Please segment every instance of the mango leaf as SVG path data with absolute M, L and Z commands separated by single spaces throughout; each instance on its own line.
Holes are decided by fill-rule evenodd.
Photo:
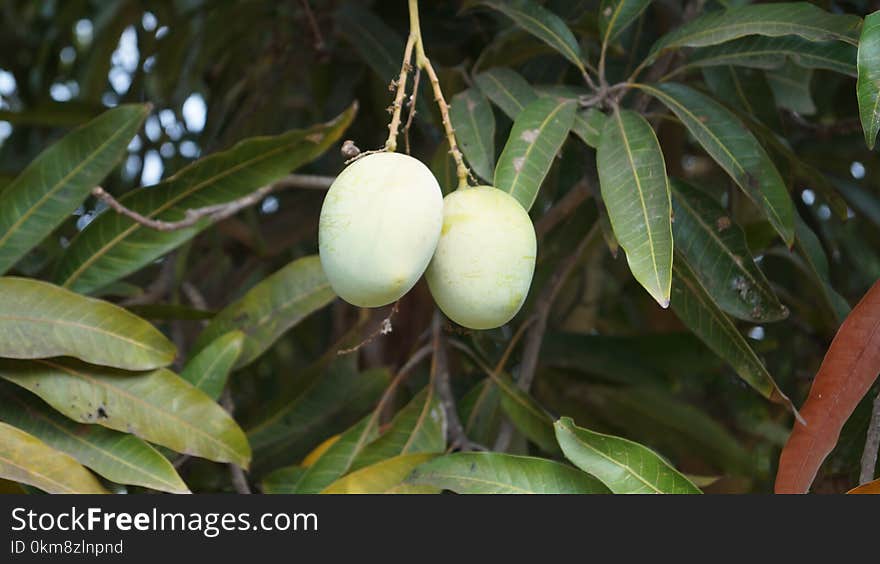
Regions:
M 0 274 L 5 273 L 23 256 L 44 239 L 84 201 L 92 189 L 114 169 L 125 154 L 129 143 L 139 129 L 150 110 L 149 105 L 122 105 L 104 113 L 90 122 L 70 133 L 44 151 L 10 184 L 4 188 L 2 204 L 0 208 Z
M 405 481 L 407 477 L 415 468 L 437 456 L 433 453 L 417 453 L 397 456 L 376 463 L 351 473 L 333 483 L 321 492 L 325 494 L 433 494 L 440 493 L 439 489 L 428 485 L 414 485 Z
M 673 208 L 675 215 L 673 230 L 678 250 L 716 303 L 726 312 L 740 319 L 757 322 L 777 321 L 787 317 L 788 311 L 779 301 L 766 278 L 753 260 L 742 228 L 733 222 L 726 210 L 708 196 L 680 180 L 672 180 Z
M 598 19 L 600 35 L 604 42 L 610 43 L 615 41 L 630 25 L 638 19 L 651 2 L 651 0 L 601 0 Z
M 305 470 L 291 489 L 290 493 L 318 493 L 351 470 L 357 457 L 368 443 L 376 437 L 378 431 L 375 418 L 371 414 L 349 429 L 336 440 L 312 463 Z
M 858 76 L 856 90 L 859 108 L 859 112 L 866 143 L 869 149 L 873 149 L 880 126 L 880 10 L 866 16 L 858 44 L 857 63 Z
M 306 468 L 294 465 L 278 469 L 266 475 L 261 482 L 261 489 L 264 494 L 287 494 L 296 493 L 296 488 L 299 481 L 306 471 Z
M 248 429 L 248 436 L 261 466 L 284 465 L 299 460 L 316 442 L 344 430 L 371 410 L 390 380 L 388 370 L 380 369 L 358 372 L 354 366 L 338 359 L 297 397 L 270 411 L 264 419 Z
M 440 453 L 446 449 L 446 419 L 445 412 L 433 386 L 429 385 L 419 393 L 402 409 L 397 413 L 384 433 L 364 448 L 351 464 L 351 469 L 356 470 L 394 456 L 417 453 Z
M 168 459 L 150 445 L 131 435 L 113 431 L 97 425 L 87 425 L 76 423 L 61 415 L 33 396 L 14 385 L 3 382 L 0 386 L 0 420 L 29 433 L 56 450 L 65 453 L 107 479 L 120 484 L 130 484 L 172 493 L 189 493 L 188 489 Z
M 766 77 L 760 70 L 748 68 L 731 66 L 712 66 L 702 68 L 702 75 L 706 84 L 717 99 L 731 108 L 738 109 L 740 118 L 744 114 L 753 116 L 752 121 L 757 120 L 763 125 L 770 128 L 770 133 L 775 135 L 775 131 L 781 130 L 781 121 L 776 106 L 766 102 L 774 98 Z M 760 135 L 752 128 L 753 134 Z
M 463 494 L 577 494 L 608 493 L 608 489 L 593 477 L 574 468 L 548 459 L 487 452 L 460 452 L 447 455 L 418 466 L 407 478 L 407 483 L 428 486 Z
M 336 297 L 329 285 L 317 255 L 312 255 L 294 261 L 255 285 L 241 298 L 218 313 L 199 337 L 194 347 L 194 351 L 201 351 L 217 338 L 233 330 L 239 330 L 245 334 L 242 351 L 234 365 L 235 369 L 248 365 L 269 348 L 280 336 L 307 316 L 332 302 Z
M 697 494 L 701 491 L 661 457 L 643 445 L 618 437 L 598 433 L 576 426 L 571 418 L 564 417 L 555 422 L 556 435 L 565 456 L 578 467 L 596 477 L 614 493 L 636 494 L 653 493 L 688 494 Z
M 708 12 L 677 29 L 661 37 L 651 48 L 647 60 L 652 61 L 665 51 L 682 47 L 700 47 L 719 44 L 748 35 L 762 35 L 774 37 L 789 35 L 796 35 L 811 41 L 843 41 L 854 45 L 858 45 L 858 31 L 861 21 L 860 17 L 851 14 L 841 15 L 831 14 L 807 2 L 791 2 L 787 3 L 753 4 L 721 11 Z
M 499 374 L 492 379 L 501 392 L 501 407 L 514 426 L 527 438 L 547 452 L 552 453 L 559 452 L 552 431 L 553 420 L 549 413 L 530 395 L 516 386 L 507 374 Z
M 486 378 L 469 391 L 458 404 L 460 411 L 460 417 L 465 435 L 477 444 L 488 445 L 495 439 L 500 428 L 501 418 L 501 408 L 499 387 L 490 379 Z
M 248 139 L 227 150 L 196 161 L 156 186 L 134 190 L 120 199 L 125 206 L 149 218 L 170 221 L 182 220 L 189 209 L 224 203 L 244 196 L 318 157 L 337 141 L 353 119 L 357 107 L 353 105 L 333 121 L 304 130 L 296 130 L 277 136 Z M 62 286 L 84 293 L 94 291 L 139 269 L 186 242 L 210 225 L 210 219 L 206 218 L 191 227 L 174 231 L 158 231 L 147 228 L 109 209 L 100 215 L 75 237 L 59 262 L 55 278 Z
M 101 494 L 108 493 L 93 475 L 70 456 L 52 448 L 33 436 L 8 424 L 0 422 L 0 478 L 6 479 L 36 487 L 48 493 L 71 494 Z
M 816 113 L 816 106 L 811 93 L 811 82 L 813 73 L 812 69 L 804 69 L 790 62 L 786 62 L 781 68 L 771 71 L 764 71 L 777 106 L 802 115 L 812 115 Z
M 854 488 L 847 492 L 847 494 L 867 494 L 880 495 L 880 478 L 871 482 L 866 483 Z
M 560 102 L 550 98 L 542 98 L 530 103 L 516 118 L 511 133 L 498 161 L 494 176 L 494 186 L 508 193 L 518 200 L 528 211 L 537 197 L 538 192 L 559 150 L 570 132 L 575 113 L 575 103 L 570 101 Z
M 673 309 L 680 320 L 716 354 L 730 364 L 739 377 L 768 399 L 794 409 L 788 397 L 783 394 L 763 364 L 738 330 L 732 320 L 721 311 L 709 293 L 688 265 L 686 260 L 676 260 L 673 279 L 672 300 Z
M 578 41 L 562 19 L 533 0 L 472 0 L 464 6 L 483 5 L 504 13 L 520 27 L 546 43 L 562 55 L 577 67 L 582 74 L 586 73 Z
M 808 269 L 808 273 L 812 276 L 822 294 L 823 298 L 840 324 L 849 314 L 851 309 L 847 302 L 833 287 L 831 283 L 828 260 L 821 243 L 818 238 L 798 214 L 795 219 L 796 236 L 795 249 L 802 257 Z
M 475 82 L 483 94 L 504 112 L 509 118 L 514 119 L 531 103 L 539 97 L 532 87 L 520 74 L 506 67 L 498 67 L 476 75 Z
M 713 159 L 724 169 L 764 213 L 788 246 L 793 243 L 794 235 L 793 217 L 794 207 L 783 180 L 770 158 L 754 136 L 731 112 L 707 96 L 681 84 L 667 83 L 654 86 L 640 85 L 638 86 L 672 110 Z
M 173 320 L 207 320 L 212 318 L 217 313 L 213 311 L 200 309 L 177 304 L 134 304 L 127 305 L 125 309 L 134 314 L 145 319 L 162 321 Z M 102 289 L 102 294 L 109 286 Z
M 836 445 L 844 424 L 873 384 L 880 372 L 880 280 L 864 296 L 842 324 L 831 344 L 813 381 L 808 397 L 801 410 L 803 422 L 797 422 L 780 456 L 775 488 L 776 493 L 807 493 L 822 463 Z
M 171 364 L 177 349 L 154 326 L 117 306 L 97 299 L 87 298 L 48 283 L 32 279 L 0 276 L 0 357 L 24 359 L 71 356 L 96 364 L 131 370 L 148 370 Z
M 574 120 L 570 131 L 592 148 L 598 147 L 599 140 L 606 116 L 598 109 L 592 107 L 585 110 L 578 109 L 575 113 Z M 584 95 L 590 94 L 587 90 L 563 85 L 543 85 L 534 87 L 540 97 L 555 97 L 560 101 L 571 100 L 576 102 Z
M 181 372 L 181 377 L 216 401 L 220 396 L 226 384 L 228 377 L 243 349 L 245 337 L 243 332 L 235 330 L 222 335 L 211 342 L 188 361 Z
M 668 307 L 672 272 L 673 248 L 670 193 L 663 155 L 657 138 L 647 121 L 635 112 L 624 110 L 615 112 L 605 121 L 597 152 L 597 162 L 601 193 L 616 237 L 624 251 L 631 271 L 636 279 L 663 308 Z
M 28 361 L 0 360 L 0 376 L 34 393 L 58 411 L 77 422 L 95 424 L 134 435 L 178 452 L 221 462 L 231 462 L 247 468 L 251 457 L 250 449 L 244 434 L 232 418 L 207 396 L 167 369 L 138 373 L 129 373 L 109 368 L 94 366 L 66 359 Z
M 495 134 L 495 118 L 491 107 L 488 101 L 477 88 L 470 88 L 453 96 L 450 109 L 450 115 L 459 145 L 471 168 L 479 177 L 486 181 L 491 181 L 494 168 L 495 156 L 494 138 Z
M 735 65 L 768 70 L 780 68 L 787 61 L 791 61 L 800 67 L 824 69 L 851 76 L 857 76 L 856 61 L 856 48 L 852 45 L 835 41 L 820 42 L 810 41 L 794 35 L 776 37 L 751 36 L 720 44 L 695 50 L 688 58 L 687 64 L 683 68 Z

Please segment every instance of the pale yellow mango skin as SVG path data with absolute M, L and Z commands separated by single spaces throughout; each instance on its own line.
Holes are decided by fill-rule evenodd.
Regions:
M 319 253 L 322 266 L 335 293 L 344 300 L 359 307 L 377 307 L 393 303 L 412 288 L 424 272 L 436 248 L 442 225 L 443 196 L 438 182 L 429 169 L 417 159 L 399 153 L 376 153 L 361 158 L 343 170 L 330 187 L 323 204 L 319 222 Z
M 499 327 L 512 319 L 523 305 L 529 290 L 534 272 L 537 247 L 535 231 L 531 219 L 518 201 L 506 193 L 493 187 L 483 186 L 456 190 L 444 198 L 444 217 L 441 237 L 433 258 L 425 275 L 434 300 L 447 317 L 466 328 L 481 330 Z

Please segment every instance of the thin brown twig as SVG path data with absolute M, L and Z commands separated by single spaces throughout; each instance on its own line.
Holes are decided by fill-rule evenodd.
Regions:
M 550 311 L 557 295 L 575 267 L 579 262 L 585 250 L 595 242 L 600 231 L 598 221 L 581 240 L 574 252 L 560 263 L 539 296 L 535 308 L 535 321 L 531 328 L 525 344 L 519 377 L 517 384 L 522 390 L 528 391 L 532 384 L 537 366 L 538 357 L 546 329 Z
M 535 229 L 538 238 L 542 238 L 545 235 L 566 218 L 586 200 L 591 196 L 588 180 L 584 178 L 573 186 L 567 193 L 536 222 Z
M 308 0 L 300 0 L 314 38 L 314 49 L 318 52 L 324 52 L 326 44 L 319 26 L 311 8 Z
M 232 201 L 204 207 L 186 210 L 184 219 L 177 221 L 165 221 L 145 216 L 127 207 L 99 186 L 93 188 L 92 195 L 99 199 L 116 212 L 129 218 L 141 225 L 148 228 L 163 232 L 175 231 L 192 227 L 202 220 L 207 218 L 214 222 L 222 220 L 258 203 L 271 193 L 287 188 L 328 189 L 334 179 L 330 177 L 307 175 L 291 175 L 271 185 L 264 186 L 247 195 Z
M 417 68 L 414 74 L 413 81 L 413 89 L 408 102 L 408 114 L 406 122 L 404 125 L 403 131 L 405 143 L 405 150 L 406 154 L 410 154 L 411 150 L 410 145 L 410 132 L 414 117 L 416 113 L 416 103 L 420 81 L 421 68 Z
M 859 483 L 862 484 L 868 483 L 874 479 L 880 447 L 880 394 L 879 392 L 873 403 L 872 413 L 867 432 L 865 446 L 862 454 Z
M 233 463 L 229 463 L 228 466 L 232 484 L 236 492 L 240 494 L 251 494 L 252 492 L 245 473 L 241 467 Z M 228 388 L 223 393 L 220 404 L 231 416 L 235 408 L 231 393 Z
M 393 305 L 388 315 L 379 322 L 376 329 L 372 332 L 363 340 L 353 347 L 344 349 L 337 350 L 337 355 L 341 356 L 353 353 L 359 350 L 376 339 L 377 337 L 387 335 L 393 331 L 392 321 L 393 317 L 397 312 L 399 308 L 400 300 L 393 304 Z

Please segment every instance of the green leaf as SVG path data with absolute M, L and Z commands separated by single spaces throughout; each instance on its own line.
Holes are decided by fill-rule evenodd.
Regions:
M 226 384 L 227 379 L 243 349 L 246 336 L 243 332 L 235 330 L 222 335 L 212 341 L 188 361 L 181 372 L 181 377 L 216 401 L 220 396 Z
M 215 402 L 175 374 L 165 369 L 136 373 L 129 373 L 109 368 L 87 365 L 73 360 L 54 359 L 50 360 L 19 361 L 0 360 L 0 376 L 36 394 L 58 411 L 77 422 L 95 424 L 134 435 L 178 452 L 221 462 L 231 462 L 247 468 L 250 460 L 250 449 L 244 434 L 232 418 Z
M 804 115 L 812 115 L 816 113 L 816 106 L 812 98 L 810 87 L 813 73 L 812 69 L 804 69 L 788 61 L 779 69 L 765 72 L 768 83 L 771 88 L 777 106 L 788 109 L 793 112 Z
M 615 236 L 625 251 L 628 264 L 635 278 L 663 308 L 668 307 L 670 293 L 673 247 L 670 195 L 664 160 L 657 138 L 647 121 L 634 111 L 616 111 L 606 120 L 597 151 L 597 163 L 602 197 L 606 206 Z
M 175 347 L 152 325 L 120 307 L 97 299 L 87 298 L 45 282 L 31 279 L 11 277 L 0 277 L 0 357 L 26 359 L 66 356 L 76 357 L 91 363 L 131 370 L 148 370 L 171 364 L 176 352 Z
M 233 330 L 239 330 L 245 334 L 243 348 L 233 368 L 238 369 L 251 363 L 276 342 L 278 338 L 309 315 L 332 302 L 336 297 L 329 285 L 317 255 L 311 255 L 294 261 L 257 284 L 242 297 L 219 312 L 202 333 L 194 346 L 194 351 L 200 351 L 216 338 Z
M 0 274 L 7 272 L 15 263 L 50 234 L 54 229 L 70 216 L 96 186 L 114 169 L 125 154 L 128 144 L 137 132 L 150 110 L 149 105 L 123 105 L 106 112 L 90 122 L 70 133 L 44 151 L 10 184 L 3 190 L 0 208 Z
M 571 132 L 592 148 L 597 148 L 602 129 L 605 121 L 605 115 L 598 109 L 592 107 L 585 110 L 576 110 Z M 555 97 L 560 101 L 571 100 L 577 103 L 581 97 L 590 93 L 586 90 L 563 85 L 542 85 L 535 88 L 540 97 Z
M 507 374 L 499 374 L 492 379 L 501 392 L 501 407 L 511 422 L 525 437 L 533 442 L 545 451 L 551 453 L 559 452 L 552 431 L 553 420 L 549 413 L 530 395 L 516 386 Z
M 798 214 L 795 219 L 796 235 L 795 248 L 805 261 L 809 273 L 814 279 L 822 294 L 823 298 L 834 315 L 838 323 L 842 323 L 844 319 L 848 316 L 851 309 L 848 303 L 832 286 L 828 261 L 821 243 L 818 238 Z
M 366 467 L 352 473 L 336 481 L 321 492 L 327 494 L 418 494 L 439 493 L 438 489 L 431 486 L 409 484 L 405 480 L 415 468 L 438 455 L 430 453 L 418 453 L 397 456 Z
M 530 103 L 516 118 L 511 133 L 499 159 L 494 176 L 494 186 L 508 193 L 518 200 L 528 211 L 537 197 L 538 192 L 559 150 L 570 132 L 575 113 L 575 103 L 570 101 L 560 101 L 550 98 L 541 98 Z
M 378 432 L 376 417 L 372 413 L 344 433 L 310 466 L 305 470 L 291 489 L 290 493 L 318 493 L 351 470 L 356 459 L 363 450 L 367 443 L 375 438 Z
M 134 314 L 145 319 L 164 321 L 171 320 L 185 320 L 192 321 L 208 320 L 215 316 L 216 312 L 194 308 L 178 304 L 134 304 L 127 305 L 125 309 Z M 107 289 L 109 287 L 104 287 L 102 291 Z
M 450 110 L 450 115 L 459 145 L 471 168 L 479 177 L 487 181 L 491 181 L 494 168 L 495 156 L 494 138 L 495 134 L 495 118 L 491 107 L 488 101 L 477 88 L 470 88 L 455 95 L 452 99 Z
M 395 415 L 388 429 L 380 436 L 365 447 L 352 463 L 351 468 L 356 470 L 394 456 L 417 453 L 440 453 L 446 449 L 446 417 L 445 412 L 433 386 L 429 384 Z
M 866 143 L 869 149 L 873 149 L 880 126 L 880 10 L 866 16 L 858 45 L 857 62 L 858 77 L 856 89 L 859 108 L 859 112 Z
M 170 221 L 183 220 L 187 210 L 231 201 L 244 196 L 318 157 L 337 141 L 354 117 L 356 104 L 332 121 L 304 130 L 295 130 L 278 136 L 253 138 L 243 141 L 230 149 L 196 161 L 159 185 L 130 192 L 119 200 L 127 207 L 149 218 Z M 164 232 L 147 228 L 109 209 L 99 216 L 75 237 L 60 260 L 55 278 L 63 286 L 79 292 L 91 292 L 139 269 L 189 240 L 210 225 L 208 217 L 189 228 Z
M 572 418 L 564 417 L 558 420 L 555 425 L 557 439 L 566 457 L 581 469 L 595 476 L 615 493 L 638 494 L 653 493 L 687 494 L 697 494 L 701 491 L 661 457 L 651 450 L 644 446 L 626 439 L 598 433 L 575 426 Z
M 56 412 L 30 394 L 13 385 L 0 382 L 0 419 L 31 434 L 56 450 L 67 454 L 105 478 L 117 483 L 136 485 L 156 490 L 174 493 L 189 493 L 188 489 L 168 460 L 154 448 L 143 441 L 131 435 L 113 431 L 97 425 L 88 425 L 76 423 Z
M 71 457 L 50 447 L 35 437 L 13 426 L 0 422 L 0 478 L 6 479 L 36 487 L 48 493 L 79 494 L 103 494 L 108 493 L 93 475 Z
M 673 279 L 672 300 L 673 309 L 680 320 L 716 354 L 730 364 L 739 377 L 768 399 L 794 409 L 789 399 L 781 391 L 764 365 L 739 331 L 731 319 L 720 310 L 685 260 L 676 260 Z
M 491 379 L 486 378 L 469 391 L 458 404 L 460 411 L 460 417 L 465 435 L 477 444 L 488 445 L 495 439 L 500 428 L 501 418 L 500 392 L 498 387 Z
M 687 64 L 683 68 L 735 65 L 768 70 L 779 68 L 788 61 L 792 62 L 803 68 L 812 68 L 825 69 L 852 76 L 857 76 L 856 61 L 856 48 L 852 45 L 835 41 L 820 42 L 810 41 L 793 35 L 779 37 L 751 36 L 720 44 L 695 50 L 688 58 Z
M 598 20 L 601 39 L 609 43 L 615 41 L 632 23 L 636 21 L 652 0 L 601 0 Z
M 731 112 L 707 96 L 681 84 L 668 83 L 655 86 L 639 85 L 639 87 L 663 103 L 672 110 L 713 159 L 722 167 L 765 214 L 789 247 L 793 243 L 794 233 L 793 219 L 794 207 L 784 182 L 770 158 L 754 136 Z
M 608 493 L 608 489 L 593 477 L 569 466 L 548 459 L 487 452 L 460 452 L 444 456 L 419 466 L 407 478 L 407 483 L 429 486 L 462 494 L 581 494 Z
M 673 230 L 678 250 L 716 303 L 726 312 L 740 319 L 757 322 L 777 321 L 787 317 L 788 311 L 779 301 L 766 278 L 754 261 L 747 244 L 745 234 L 741 227 L 733 222 L 727 211 L 707 195 L 681 181 L 672 180 L 674 221 Z
M 702 73 L 705 83 L 718 100 L 723 102 L 729 107 L 740 110 L 740 117 L 744 113 L 752 117 L 773 130 L 781 130 L 781 123 L 776 106 L 767 102 L 773 99 L 773 95 L 765 75 L 760 70 L 731 66 L 703 67 Z M 760 135 L 752 129 L 753 133 Z
M 259 465 L 266 466 L 285 465 L 297 461 L 317 442 L 344 430 L 372 409 L 391 378 L 387 370 L 378 369 L 359 372 L 345 359 L 335 360 L 328 369 L 321 371 L 318 378 L 293 399 L 268 412 L 265 418 L 247 430 L 249 439 L 257 455 Z
M 539 97 L 531 86 L 521 75 L 508 68 L 500 67 L 476 75 L 475 82 L 483 94 L 504 112 L 509 118 L 514 119 L 531 103 Z
M 562 19 L 533 0 L 477 0 L 466 3 L 466 7 L 474 5 L 484 5 L 503 13 L 511 19 L 520 27 L 545 42 L 571 62 L 585 75 L 586 70 L 582 61 L 581 50 L 576 38 Z
M 307 469 L 301 466 L 287 466 L 289 467 L 280 468 L 268 474 L 261 482 L 261 489 L 264 494 L 289 494 L 296 493 L 296 487 Z
M 722 43 L 749 35 L 781 36 L 796 35 L 811 41 L 837 40 L 856 45 L 861 18 L 852 14 L 840 15 L 831 14 L 807 2 L 753 4 L 721 11 L 708 12 L 679 28 L 663 36 L 652 46 L 647 60 L 652 61 L 665 51 L 682 47 L 700 47 Z
M 347 2 L 336 12 L 334 20 L 340 32 L 354 48 L 356 52 L 382 80 L 391 80 L 399 75 L 401 60 L 405 47 L 405 42 L 397 33 L 363 5 L 357 2 Z

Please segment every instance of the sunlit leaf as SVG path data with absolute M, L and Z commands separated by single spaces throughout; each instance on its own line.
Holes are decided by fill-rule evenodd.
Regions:
M 127 146 L 142 124 L 150 109 L 149 105 L 122 105 L 105 113 L 67 135 L 44 151 L 25 168 L 3 191 L 3 198 L 0 204 L 0 274 L 5 273 L 26 253 L 42 241 L 84 201 L 92 189 L 114 169 L 126 153 Z
M 690 494 L 701 493 L 700 490 L 661 457 L 643 445 L 618 437 L 598 433 L 576 426 L 571 418 L 563 417 L 556 422 L 555 426 L 557 439 L 566 457 L 578 467 L 596 477 L 615 493 L 638 494 L 651 493 Z
M 813 381 L 808 397 L 801 409 L 802 422 L 797 422 L 780 456 L 775 488 L 776 493 L 807 493 L 822 463 L 836 445 L 844 424 L 873 384 L 880 372 L 880 282 L 876 282 L 868 291 L 842 324 L 831 344 Z
M 266 494 L 287 494 L 296 493 L 296 488 L 299 481 L 305 473 L 306 469 L 300 466 L 287 466 L 289 467 L 280 468 L 270 473 L 262 480 L 261 485 L 262 492 Z
M 354 117 L 356 109 L 354 105 L 333 121 L 304 130 L 295 130 L 278 136 L 255 138 L 243 141 L 230 149 L 198 160 L 158 185 L 133 191 L 120 199 L 124 205 L 148 218 L 170 221 L 184 220 L 187 210 L 235 200 L 277 180 L 294 169 L 318 157 L 337 141 Z M 189 240 L 210 225 L 211 220 L 206 218 L 187 228 L 171 231 L 158 231 L 143 226 L 109 209 L 99 216 L 70 243 L 58 266 L 55 278 L 61 285 L 79 292 L 91 292 L 139 269 Z
M 76 357 L 91 363 L 131 370 L 147 370 L 171 364 L 177 349 L 155 327 L 131 313 L 108 302 L 84 297 L 59 287 L 38 280 L 12 277 L 0 277 L 0 357 L 26 359 L 66 356 Z
M 77 423 L 61 415 L 30 394 L 12 384 L 0 383 L 0 419 L 31 434 L 56 450 L 67 454 L 102 476 L 116 483 L 137 485 L 152 489 L 174 493 L 185 493 L 189 491 L 167 458 L 151 446 L 134 436 L 107 429 L 98 425 L 89 425 Z
M 597 161 L 601 192 L 616 237 L 626 254 L 627 261 L 634 277 L 662 307 L 668 307 L 672 273 L 673 241 L 670 194 L 663 155 L 657 138 L 647 121 L 633 111 L 616 111 L 606 120 L 597 152 Z
M 437 456 L 431 453 L 418 453 L 397 456 L 379 462 L 356 471 L 336 481 L 321 492 L 327 494 L 418 494 L 439 493 L 439 489 L 429 485 L 411 484 L 405 481 L 413 469 Z
M 291 488 L 289 493 L 318 493 L 352 469 L 354 462 L 367 444 L 374 439 L 378 433 L 377 423 L 372 414 L 363 419 L 334 440 L 315 461 L 308 465 L 306 460 L 303 464 L 305 469 Z
M 593 477 L 569 466 L 547 459 L 498 453 L 460 452 L 441 457 L 417 467 L 407 478 L 408 483 L 429 486 L 462 494 L 577 494 L 608 493 L 608 489 Z
M 530 103 L 517 117 L 505 147 L 499 158 L 494 177 L 494 186 L 508 193 L 518 200 L 528 211 L 537 197 L 538 192 L 558 152 L 571 129 L 575 113 L 575 103 L 568 101 L 560 102 L 551 98 L 541 98 Z
M 71 360 L 54 359 L 49 360 L 20 361 L 0 360 L 0 376 L 36 394 L 58 411 L 77 422 L 95 424 L 134 435 L 179 452 L 222 462 L 232 462 L 246 468 L 250 460 L 250 448 L 244 434 L 232 418 L 215 402 L 175 374 L 165 369 L 136 373 L 89 365 Z
M 70 456 L 52 448 L 33 436 L 8 424 L 0 422 L 0 477 L 17 482 L 31 485 L 49 493 L 80 494 L 99 494 L 108 493 L 93 475 Z

